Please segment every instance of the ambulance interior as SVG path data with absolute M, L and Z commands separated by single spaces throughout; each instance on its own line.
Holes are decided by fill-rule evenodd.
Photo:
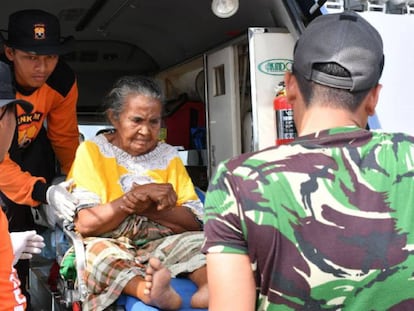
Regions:
M 277 138 L 277 124 L 273 102 L 284 72 L 290 68 L 294 43 L 306 25 L 316 16 L 350 9 L 360 12 L 384 32 L 387 40 L 399 40 L 399 45 L 391 48 L 393 44 L 385 42 L 391 54 L 404 53 L 407 57 L 395 65 L 405 72 L 414 66 L 411 55 L 414 47 L 408 46 L 407 40 L 413 27 L 414 1 L 388 0 L 338 0 L 326 1 L 304 0 L 175 0 L 85 0 L 81 1 L 47 0 L 17 0 L 0 3 L 0 29 L 7 29 L 8 14 L 21 9 L 38 8 L 54 13 L 60 19 L 62 36 L 74 36 L 76 40 L 75 52 L 62 56 L 76 72 L 79 86 L 78 119 L 82 139 L 87 139 L 109 126 L 103 116 L 100 104 L 105 93 L 119 76 L 130 74 L 152 75 L 162 84 L 165 96 L 165 111 L 163 139 L 178 148 L 182 159 L 195 185 L 203 191 L 207 189 L 208 181 L 220 161 L 238 154 L 274 145 Z M 71 241 L 59 231 L 46 227 L 44 231 L 49 243 L 44 253 L 33 261 L 30 278 L 30 289 L 36 310 L 72 310 L 72 306 L 60 302 L 50 283 L 51 267 L 61 246 Z M 400 109 L 384 108 L 370 122 L 371 129 L 382 128 L 411 131 L 411 122 L 394 122 L 409 115 L 411 108 L 401 105 Z M 402 103 L 408 95 L 409 88 L 404 81 L 396 85 L 393 71 L 386 65 L 383 78 L 388 84 L 384 98 L 397 97 Z M 402 21 L 405 30 L 398 35 L 385 28 L 384 18 L 391 26 Z M 119 310 L 139 310 L 123 306 L 119 306 Z M 215 5 L 223 11 L 217 13 Z M 226 15 L 226 5 L 231 13 Z

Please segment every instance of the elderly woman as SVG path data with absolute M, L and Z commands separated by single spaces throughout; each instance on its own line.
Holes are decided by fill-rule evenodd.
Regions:
M 81 201 L 75 222 L 76 228 L 85 239 L 87 264 L 85 276 L 90 295 L 84 305 L 84 310 L 102 310 L 110 305 L 123 293 L 137 297 L 146 303 L 163 309 L 174 310 L 181 306 L 181 298 L 170 285 L 171 276 L 181 276 L 190 278 L 199 288 L 190 300 L 193 308 L 206 308 L 208 304 L 206 265 L 205 257 L 200 251 L 203 240 L 202 225 L 203 207 L 194 190 L 194 186 L 175 148 L 159 140 L 162 110 L 161 93 L 159 86 L 150 78 L 139 76 L 127 76 L 119 79 L 105 98 L 107 116 L 114 128 L 112 132 L 104 133 L 82 143 L 78 149 L 76 157 L 68 177 L 74 179 L 76 186 L 72 193 Z

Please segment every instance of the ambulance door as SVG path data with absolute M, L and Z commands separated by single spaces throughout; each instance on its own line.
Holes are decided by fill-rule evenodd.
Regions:
M 213 175 L 219 163 L 226 159 L 241 153 L 240 123 L 239 94 L 239 81 L 237 55 L 237 46 L 231 45 L 219 50 L 206 55 L 207 73 L 207 87 L 208 131 L 209 153 L 209 177 Z

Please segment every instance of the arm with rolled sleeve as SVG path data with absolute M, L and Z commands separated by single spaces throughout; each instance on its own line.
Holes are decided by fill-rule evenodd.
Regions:
M 205 223 L 204 227 L 206 239 L 202 250 L 207 256 L 207 266 L 209 294 L 209 311 L 231 310 L 250 311 L 256 309 L 256 285 L 250 259 L 247 253 L 247 243 L 244 238 L 239 209 L 240 205 L 234 191 L 239 186 L 232 183 L 231 173 L 225 165 L 221 163 L 217 170 L 216 175 L 211 181 L 206 197 L 205 204 L 206 215 L 204 219 Z M 232 289 L 230 292 L 228 288 Z

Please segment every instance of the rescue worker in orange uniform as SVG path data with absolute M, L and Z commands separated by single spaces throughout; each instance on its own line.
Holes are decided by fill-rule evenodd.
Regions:
M 71 202 L 71 197 L 63 188 L 51 187 L 52 180 L 59 175 L 64 175 L 68 172 L 74 158 L 79 142 L 76 108 L 78 97 L 78 90 L 76 76 L 70 68 L 59 56 L 72 50 L 71 40 L 62 39 L 60 33 L 60 25 L 57 17 L 45 11 L 32 9 L 15 12 L 9 16 L 7 39 L 3 38 L 4 54 L 0 59 L 11 65 L 16 87 L 16 98 L 23 99 L 33 104 L 33 110 L 29 113 L 17 106 L 17 127 L 9 153 L 0 164 L 0 197 L 3 209 L 8 218 L 10 231 L 23 231 L 35 229 L 35 225 L 31 208 L 44 203 L 56 208 L 61 215 L 69 214 L 69 219 L 73 214 L 74 206 Z M 29 265 L 28 260 L 20 260 L 16 267 L 22 284 L 21 288 L 27 298 L 30 297 L 25 287 L 28 283 Z M 63 199 L 51 202 L 57 189 Z M 27 306 L 30 311 L 30 298 Z
M 43 242 L 43 238 L 34 231 L 16 232 L 9 234 L 8 227 L 8 222 L 6 216 L 0 209 L 0 310 L 10 310 L 17 311 L 24 310 L 26 306 L 26 298 L 21 292 L 19 287 L 20 283 L 16 271 L 13 266 L 17 262 L 19 258 L 31 258 L 33 254 L 38 254 L 45 245 Z M 11 75 L 9 66 L 0 61 L 0 144 L 0 163 L 3 161 L 11 144 L 16 125 L 16 108 L 18 104 L 24 111 L 28 113 L 32 111 L 33 106 L 29 103 L 23 100 L 16 100 L 11 81 Z

